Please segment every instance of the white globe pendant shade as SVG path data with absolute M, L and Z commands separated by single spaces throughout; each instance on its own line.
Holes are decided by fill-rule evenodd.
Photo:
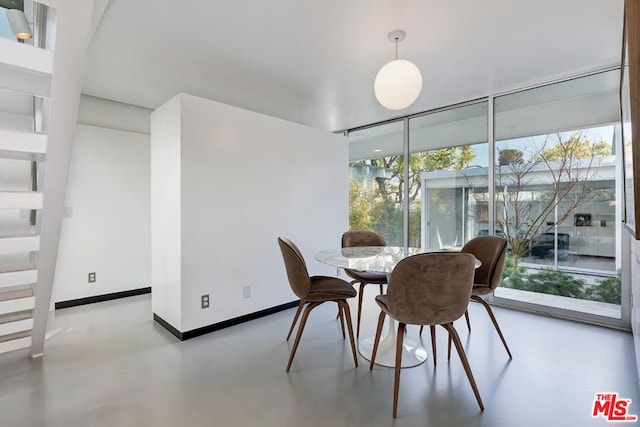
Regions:
M 384 107 L 393 110 L 398 110 L 406 108 L 415 102 L 420 93 L 422 86 L 422 77 L 420 72 L 416 65 L 409 61 L 405 60 L 393 60 L 382 67 L 375 78 L 374 87 L 374 92 L 377 99 Z

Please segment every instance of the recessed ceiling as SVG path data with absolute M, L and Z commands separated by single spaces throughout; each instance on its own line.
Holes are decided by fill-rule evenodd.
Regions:
M 457 0 L 327 0 L 310 2 L 297 0 L 244 0 L 226 1 L 108 0 L 89 47 L 84 93 L 95 96 L 154 109 L 178 93 L 184 92 L 326 130 L 340 130 L 443 106 L 619 63 L 621 51 L 623 0 L 539 0 L 534 2 Z M 399 58 L 413 61 L 423 74 L 423 90 L 415 104 L 406 110 L 390 111 L 379 105 L 373 94 L 373 82 L 378 69 L 394 57 L 394 45 L 387 40 L 387 34 L 394 29 L 405 29 L 407 37 L 399 46 Z

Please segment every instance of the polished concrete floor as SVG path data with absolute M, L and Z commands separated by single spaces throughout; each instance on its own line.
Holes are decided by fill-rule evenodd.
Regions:
M 326 304 L 313 311 L 289 375 L 284 371 L 291 346 L 284 338 L 294 312 L 290 310 L 180 343 L 152 320 L 149 295 L 56 311 L 52 320 L 44 358 L 31 361 L 23 351 L 0 355 L 0 426 L 83 426 L 169 426 L 180 427 L 215 426 L 519 426 L 576 426 L 609 425 L 603 418 L 591 418 L 595 392 L 616 392 L 633 401 L 629 413 L 640 415 L 640 396 L 631 334 L 623 332 L 504 309 L 494 309 L 515 357 L 509 360 L 482 307 L 475 303 L 469 305 L 473 329 L 469 335 L 463 320 L 456 323 L 487 410 L 480 412 L 456 354 L 446 362 L 446 337 L 443 330 L 438 331 L 438 364 L 434 367 L 430 350 L 426 364 L 402 371 L 398 419 L 392 419 L 393 369 L 377 367 L 370 373 L 366 361 L 360 358 L 360 367 L 354 368 L 348 341 L 343 341 L 335 317 L 335 306 Z M 369 299 L 362 336 L 373 334 L 378 311 Z M 416 327 L 409 327 L 409 338 L 418 339 Z

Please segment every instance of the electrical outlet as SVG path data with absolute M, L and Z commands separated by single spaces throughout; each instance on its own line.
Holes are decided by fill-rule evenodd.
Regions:
M 250 298 L 251 296 L 251 285 L 249 284 L 243 286 L 243 298 Z
M 209 308 L 210 305 L 209 294 L 207 294 L 201 296 L 201 309 L 204 309 Z
M 96 274 L 95 272 L 92 272 L 88 273 L 88 281 L 89 283 L 93 283 L 96 282 Z

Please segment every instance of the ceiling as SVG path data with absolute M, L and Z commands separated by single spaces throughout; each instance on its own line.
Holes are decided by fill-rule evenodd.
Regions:
M 332 131 L 354 127 L 472 99 L 619 63 L 621 51 L 623 0 L 540 0 L 529 2 L 502 0 L 329 0 L 314 1 L 286 0 L 182 1 L 152 0 L 96 0 L 96 25 L 89 47 L 83 92 L 90 95 L 153 109 L 159 106 L 180 91 L 288 120 Z M 387 34 L 394 29 L 404 29 L 408 36 L 399 45 L 399 57 L 414 62 L 423 73 L 423 90 L 415 104 L 406 110 L 390 111 L 378 104 L 373 93 L 373 81 L 379 68 L 394 57 L 394 45 L 387 40 Z

